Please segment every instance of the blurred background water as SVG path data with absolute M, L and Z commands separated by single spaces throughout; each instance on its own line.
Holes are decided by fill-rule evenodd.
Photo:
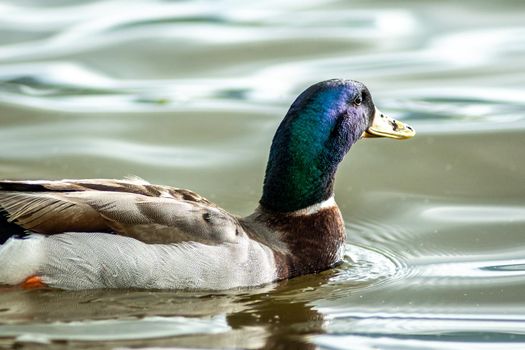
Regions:
M 413 125 L 419 134 L 411 141 L 367 140 L 355 145 L 337 173 L 336 197 L 347 223 L 347 252 L 344 264 L 333 270 L 257 289 L 210 294 L 169 291 L 108 291 L 0 290 L 0 348 L 38 348 L 121 349 L 129 347 L 316 349 L 525 349 L 525 156 L 525 1 L 292 1 L 131 1 L 3 0 L 0 4 L 0 178 L 119 178 L 134 174 L 152 182 L 193 189 L 231 211 L 245 216 L 257 205 L 268 149 L 275 129 L 296 95 L 314 82 L 332 78 L 349 78 L 365 82 L 382 110 Z

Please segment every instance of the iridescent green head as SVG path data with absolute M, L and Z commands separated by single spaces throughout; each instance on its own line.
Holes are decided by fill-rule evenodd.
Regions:
M 278 128 L 274 137 L 267 166 L 262 196 L 260 203 L 266 209 L 282 212 L 289 212 L 304 208 L 327 199 L 333 194 L 334 177 L 338 166 L 352 145 L 361 138 L 372 135 L 399 138 L 407 138 L 413 136 L 414 132 L 410 127 L 389 118 L 377 111 L 367 88 L 360 82 L 348 80 L 329 80 L 312 85 L 296 99 Z M 378 124 L 382 125 L 374 129 Z

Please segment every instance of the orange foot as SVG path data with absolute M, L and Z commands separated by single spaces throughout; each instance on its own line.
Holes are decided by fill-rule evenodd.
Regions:
M 27 278 L 21 285 L 22 288 L 26 289 L 30 289 L 43 288 L 47 287 L 42 281 L 41 277 L 35 275 Z

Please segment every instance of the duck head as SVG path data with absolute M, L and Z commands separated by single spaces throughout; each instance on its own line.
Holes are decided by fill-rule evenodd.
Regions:
M 364 84 L 350 80 L 328 80 L 313 85 L 298 96 L 279 126 L 273 139 L 266 171 L 262 197 L 260 201 L 262 207 L 268 210 L 282 212 L 291 212 L 319 203 L 331 197 L 333 193 L 334 178 L 338 165 L 355 142 L 362 138 L 377 137 L 384 137 L 396 139 L 406 139 L 415 135 L 415 131 L 408 125 L 390 118 L 378 110 L 374 104 L 370 93 Z

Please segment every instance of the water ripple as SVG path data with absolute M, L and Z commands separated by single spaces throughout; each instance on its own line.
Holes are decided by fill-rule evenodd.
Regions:
M 340 285 L 355 284 L 363 287 L 363 284 L 367 286 L 373 286 L 387 281 L 392 278 L 398 272 L 401 262 L 397 261 L 383 253 L 350 244 L 345 244 L 345 250 L 344 263 L 336 269 L 335 275 L 329 279 L 329 283 Z
M 525 207 L 511 206 L 505 206 L 501 205 L 495 206 L 481 205 L 459 206 L 448 205 L 448 206 L 433 207 L 425 210 L 422 212 L 422 216 L 428 220 L 439 221 L 450 223 L 461 223 L 465 224 L 474 223 L 516 223 L 525 221 Z
M 448 280 L 443 283 L 452 283 L 452 279 L 463 279 L 463 283 L 467 284 L 477 280 L 477 283 L 489 283 L 493 285 L 499 282 L 494 279 L 502 279 L 505 283 L 509 282 L 508 277 L 514 277 L 525 276 L 525 259 L 499 260 L 491 261 L 486 258 L 480 261 L 454 262 L 434 263 L 426 265 L 420 265 L 416 267 L 419 269 L 418 277 L 426 279 L 429 278 L 442 278 Z
M 227 324 L 224 317 L 217 317 L 206 320 L 202 319 L 183 317 L 146 317 L 142 319 L 130 320 L 79 321 L 64 323 L 60 322 L 50 323 L 19 325 L 0 325 L 0 337 L 16 337 L 17 341 L 28 342 L 47 343 L 58 340 L 97 341 L 108 341 L 170 337 L 188 334 L 209 334 L 226 332 L 231 329 Z

